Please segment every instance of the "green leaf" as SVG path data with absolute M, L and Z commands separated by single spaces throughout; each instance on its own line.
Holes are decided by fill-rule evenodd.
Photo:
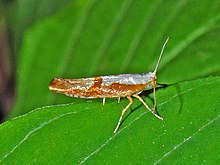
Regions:
M 11 117 L 18 116 L 38 107 L 60 103 L 76 102 L 76 99 L 56 95 L 48 90 L 48 85 L 53 77 L 75 78 L 124 73 L 140 73 L 152 71 L 155 66 L 157 60 L 162 46 L 167 37 L 172 36 L 165 50 L 158 72 L 158 82 L 170 84 L 205 76 L 212 75 L 219 75 L 220 71 L 219 59 L 220 25 L 220 14 L 218 6 L 220 6 L 220 1 L 213 1 L 208 3 L 204 0 L 200 1 L 149 1 L 143 0 L 138 2 L 129 0 L 120 1 L 76 0 L 52 17 L 42 20 L 26 33 L 23 44 L 18 68 L 18 76 L 17 99 L 16 103 L 12 112 Z
M 0 162 L 10 164 L 14 163 L 23 164 L 52 162 L 51 164 L 96 163 L 138 164 L 175 162 L 173 164 L 200 163 L 204 162 L 215 163 L 220 161 L 218 157 L 219 146 L 219 88 L 220 58 L 219 54 L 220 32 L 220 1 L 216 0 L 208 3 L 204 0 L 198 1 L 162 1 L 158 0 L 150 1 L 143 0 L 139 1 L 126 0 L 122 1 L 76 0 L 52 16 L 40 21 L 27 31 L 23 40 L 18 66 L 18 76 L 17 99 L 10 117 L 24 115 L 8 121 L 0 126 L 0 143 L 2 150 L 0 154 Z M 158 108 L 160 115 L 164 117 L 164 122 L 153 117 L 136 99 L 130 110 L 133 112 L 126 116 L 117 134 L 112 134 L 123 107 L 129 103 L 124 98 L 119 105 L 115 100 L 109 99 L 103 108 L 100 99 L 90 100 L 77 99 L 55 94 L 49 91 L 48 85 L 53 77 L 76 78 L 125 73 L 141 73 L 153 70 L 164 42 L 169 35 L 171 38 L 165 50 L 157 75 L 159 83 L 168 83 L 168 87 L 157 91 Z M 152 108 L 152 102 L 144 96 L 145 100 Z M 47 106 L 33 111 L 30 110 L 43 106 Z
M 91 102 L 75 103 L 39 108 L 27 114 L 8 121 L 0 126 L 0 162 L 4 164 L 28 164 L 32 163 L 39 164 L 43 164 L 46 162 L 50 164 L 80 164 L 84 163 L 89 164 L 139 164 L 152 163 L 165 164 L 169 163 L 176 164 L 199 164 L 204 163 L 213 164 L 217 164 L 220 160 L 218 155 L 220 143 L 219 138 L 220 113 L 219 109 L 220 105 L 219 98 L 220 85 L 220 77 L 210 77 L 191 81 L 183 82 L 157 91 L 158 105 L 159 114 L 165 118 L 162 122 L 149 113 L 141 103 L 136 100 L 132 106 L 132 113 L 127 113 L 125 119 L 117 133 L 113 134 L 114 129 L 121 112 L 122 107 L 129 102 L 124 99 L 118 106 L 116 100 L 109 99 L 103 108 L 99 100 L 95 100 Z

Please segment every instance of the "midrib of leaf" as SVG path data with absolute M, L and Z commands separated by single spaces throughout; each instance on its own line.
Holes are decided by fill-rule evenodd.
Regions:
M 182 39 L 180 43 L 169 52 L 166 53 L 170 55 L 163 58 L 166 60 L 161 61 L 160 67 L 160 71 L 161 70 L 173 60 L 179 56 L 183 50 L 187 48 L 190 44 L 201 36 L 205 34 L 206 33 L 210 32 L 220 20 L 220 14 L 215 17 L 207 22 L 203 24 L 204 25 L 199 27 L 191 33 L 184 39 Z
M 136 121 L 138 120 L 144 115 L 149 113 L 149 111 L 146 111 L 144 112 L 140 115 L 125 126 L 118 131 L 117 133 L 112 136 L 107 140 L 106 141 L 106 142 L 102 144 L 96 149 L 85 157 L 81 159 L 80 163 L 78 164 L 82 164 L 84 163 L 89 159 L 96 154 L 97 154 L 103 150 L 105 146 L 106 147 L 109 143 L 111 143 L 113 139 L 117 136 L 123 131 L 125 130 L 132 124 Z M 163 105 L 166 104 L 175 98 L 181 95 L 183 95 L 187 93 L 191 92 L 196 89 L 203 87 L 208 86 L 213 83 L 216 83 L 216 81 L 211 81 L 213 82 L 208 82 L 204 85 L 199 85 L 193 88 L 188 89 L 184 91 L 173 96 L 167 100 L 162 103 L 158 104 L 158 108 L 159 107 Z M 203 125 L 200 129 L 204 129 L 205 128 L 202 128 L 207 126 L 207 123 Z M 193 133 L 193 135 L 197 132 L 200 130 L 197 130 L 197 131 Z M 179 147 L 182 145 L 178 146 L 178 144 L 176 145 L 174 145 Z M 220 80 L 217 80 L 217 82 L 220 82 Z M 186 83 L 188 82 L 184 82 L 182 83 Z M 219 117 L 218 115 L 217 120 Z M 214 118 L 212 121 L 214 120 L 215 122 Z M 181 143 L 180 141 L 179 145 Z
M 81 13 L 76 24 L 75 28 L 73 28 L 72 33 L 71 31 L 70 37 L 66 46 L 66 50 L 63 55 L 64 57 L 61 62 L 60 62 L 57 70 L 56 75 L 62 75 L 65 71 L 67 67 L 69 64 L 70 59 L 73 57 L 73 51 L 77 42 L 77 41 L 79 38 L 86 22 L 92 9 L 95 5 L 98 0 L 93 0 L 91 1 L 90 1 Z M 49 95 L 49 97 L 47 103 L 49 104 L 53 102 L 57 96 L 55 95 Z
M 89 74 L 93 75 L 94 74 L 97 72 L 97 66 L 99 66 L 101 62 L 101 60 L 105 54 L 105 53 L 112 42 L 113 39 L 118 29 L 120 24 L 123 20 L 129 11 L 130 6 L 131 7 L 133 0 L 125 0 L 124 3 L 121 8 L 118 15 L 116 16 L 111 25 L 108 32 L 106 34 L 104 40 L 98 49 L 98 50 L 94 57 L 94 63 L 91 65 Z

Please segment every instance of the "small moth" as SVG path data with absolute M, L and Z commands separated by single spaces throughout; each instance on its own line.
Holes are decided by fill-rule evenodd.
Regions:
M 103 98 L 103 106 L 104 106 L 106 98 L 118 98 L 118 103 L 120 102 L 120 98 L 124 98 L 125 97 L 129 100 L 129 104 L 123 109 L 120 117 L 116 127 L 113 133 L 116 133 L 121 123 L 124 114 L 133 103 L 132 96 L 136 98 L 155 116 L 162 121 L 164 119 L 158 115 L 156 111 L 156 104 L 157 106 L 156 97 L 156 79 L 157 79 L 156 75 L 159 64 L 165 47 L 169 39 L 168 37 L 163 46 L 157 63 L 155 68 L 153 72 L 151 72 L 140 74 L 122 74 L 116 75 L 102 76 L 87 78 L 71 79 L 55 78 L 50 82 L 49 87 L 50 90 L 59 93 L 64 94 L 71 97 L 76 97 L 89 99 L 98 98 Z M 144 89 L 150 89 L 153 88 L 154 102 L 154 106 L 152 110 L 146 103 L 139 95 Z

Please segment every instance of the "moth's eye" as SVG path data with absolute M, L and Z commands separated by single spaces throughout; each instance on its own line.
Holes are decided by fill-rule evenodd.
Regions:
M 147 84 L 147 88 L 151 89 L 152 88 L 152 84 Z

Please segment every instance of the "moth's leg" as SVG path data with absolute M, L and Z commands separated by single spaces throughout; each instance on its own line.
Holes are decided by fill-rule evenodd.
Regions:
M 118 97 L 118 104 L 120 101 L 120 97 Z
M 154 85 L 153 84 L 153 88 L 154 102 L 154 108 L 153 109 L 156 114 L 157 103 L 156 96 L 156 81 Z
M 103 98 L 103 103 L 102 101 L 104 107 L 105 103 L 105 98 Z
M 138 98 L 136 99 L 140 99 L 138 100 L 141 101 L 144 106 L 153 114 L 158 118 L 158 119 L 163 120 L 163 118 L 155 113 L 155 112 L 150 109 L 150 108 L 142 98 L 138 95 L 135 94 L 131 96 Z
M 114 131 L 114 133 L 116 133 L 121 123 L 124 113 L 126 112 L 133 102 L 132 98 L 129 96 L 127 97 L 130 102 L 129 103 L 122 111 L 122 113 L 120 117 L 117 125 Z

